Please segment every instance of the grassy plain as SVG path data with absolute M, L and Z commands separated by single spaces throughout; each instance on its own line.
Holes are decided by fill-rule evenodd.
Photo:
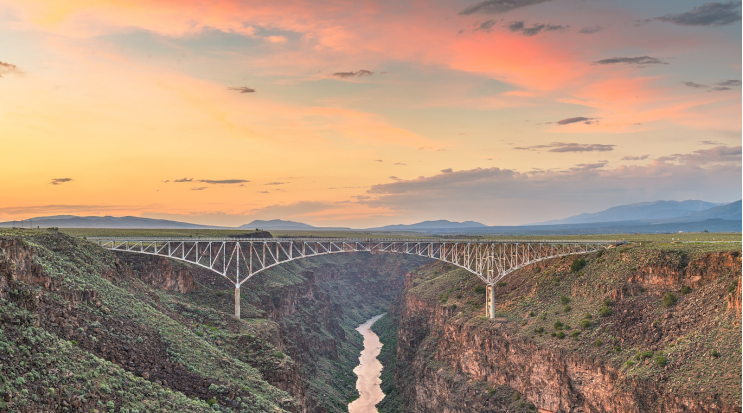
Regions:
M 308 237 L 321 238 L 360 238 L 383 239 L 403 239 L 424 238 L 445 239 L 462 238 L 496 240 L 601 240 L 639 242 L 656 242 L 660 243 L 681 242 L 711 242 L 728 241 L 741 242 L 741 233 L 703 233 L 643 234 L 607 234 L 585 235 L 533 235 L 511 236 L 489 235 L 473 235 L 461 234 L 444 236 L 418 232 L 399 232 L 347 231 L 302 231 L 270 230 L 271 234 L 275 237 L 289 238 L 293 237 L 304 238 Z M 255 232 L 248 230 L 209 229 L 110 229 L 88 228 L 64 228 L 59 231 L 74 236 L 101 237 L 115 236 L 120 237 L 176 237 L 221 238 Z

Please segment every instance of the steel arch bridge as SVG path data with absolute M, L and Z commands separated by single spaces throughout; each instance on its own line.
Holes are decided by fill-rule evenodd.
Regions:
M 489 287 L 486 302 L 486 311 L 492 319 L 495 313 L 494 294 L 495 284 L 512 272 L 531 264 L 551 258 L 595 252 L 603 248 L 610 248 L 621 243 L 615 241 L 492 240 L 470 239 L 381 239 L 305 238 L 218 238 L 169 238 L 89 237 L 88 240 L 110 250 L 162 256 L 183 261 L 206 268 L 222 276 L 235 286 L 235 317 L 240 318 L 240 286 L 255 275 L 269 268 L 294 260 L 321 255 L 352 252 L 391 253 L 418 255 L 442 261 L 464 269 L 476 275 Z

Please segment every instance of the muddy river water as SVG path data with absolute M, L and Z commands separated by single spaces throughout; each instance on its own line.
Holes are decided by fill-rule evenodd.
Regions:
M 375 405 L 381 401 L 385 396 L 380 387 L 381 383 L 380 375 L 383 366 L 377 357 L 380 353 L 382 346 L 378 336 L 371 330 L 371 326 L 385 314 L 381 314 L 368 320 L 355 329 L 362 334 L 364 339 L 363 343 L 364 347 L 359 358 L 359 365 L 354 369 L 354 373 L 358 376 L 356 387 L 360 395 L 358 399 L 349 404 L 348 409 L 350 413 L 378 413 Z

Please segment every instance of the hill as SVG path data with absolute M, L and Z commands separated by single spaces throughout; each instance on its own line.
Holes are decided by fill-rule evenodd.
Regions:
M 56 216 L 37 217 L 24 221 L 26 226 L 46 228 L 54 227 L 61 228 L 106 228 L 129 229 L 208 229 L 221 228 L 212 226 L 194 224 L 168 220 L 144 218 L 131 216 L 118 217 L 108 216 L 86 216 L 58 215 Z M 17 227 L 21 226 L 20 221 L 8 221 L 4 222 L 0 222 L 0 227 Z
M 623 221 L 633 221 L 676 218 L 685 216 L 695 212 L 701 211 L 716 207 L 720 205 L 713 203 L 697 200 L 688 200 L 686 201 L 662 201 L 646 202 L 615 206 L 599 212 L 593 213 L 584 213 L 563 219 L 547 221 L 528 225 L 549 225 L 572 224 L 593 223 Z
M 425 221 L 414 224 L 407 224 L 389 225 L 381 227 L 369 228 L 369 230 L 400 231 L 414 231 L 427 230 L 425 231 L 438 230 L 466 229 L 468 228 L 484 228 L 487 226 L 481 223 L 472 221 L 454 222 L 446 220 L 437 220 L 435 221 Z

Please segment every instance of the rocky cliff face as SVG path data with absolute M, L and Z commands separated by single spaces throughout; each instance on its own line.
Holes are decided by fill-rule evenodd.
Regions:
M 255 334 L 291 357 L 295 364 L 293 368 L 274 368 L 275 359 L 254 355 L 244 360 L 257 368 L 268 382 L 292 395 L 298 401 L 297 412 L 345 412 L 348 400 L 356 396 L 355 375 L 351 372 L 357 362 L 361 344 L 360 337 L 353 329 L 363 321 L 386 310 L 396 295 L 403 288 L 405 273 L 429 261 L 420 257 L 403 257 L 387 254 L 354 253 L 322 257 L 315 257 L 286 264 L 259 274 L 242 286 L 242 317 L 252 323 L 262 320 Z M 207 306 L 231 314 L 234 306 L 232 284 L 207 270 L 145 255 L 117 253 L 122 262 L 133 268 L 140 279 L 151 286 L 172 291 L 185 292 L 168 286 L 189 285 L 183 298 L 201 306 Z M 242 336 L 239 340 L 220 339 L 222 348 L 229 347 L 236 357 L 244 357 L 244 349 L 251 347 L 251 338 Z M 255 353 L 266 353 L 265 349 Z M 182 313 L 188 310 L 179 308 Z
M 400 312 L 395 379 L 395 386 L 403 390 L 404 412 L 453 412 L 528 411 L 535 408 L 542 412 L 741 412 L 740 372 L 740 289 L 741 259 L 739 250 L 708 251 L 709 247 L 682 250 L 643 247 L 589 256 L 586 269 L 576 274 L 569 271 L 571 259 L 558 259 L 511 275 L 497 293 L 502 317 L 492 321 L 482 317 L 482 297 L 473 292 L 474 280 L 465 273 L 435 263 L 407 277 L 404 297 L 397 305 Z M 513 398 L 497 397 L 510 392 Z
M 170 260 L 166 257 L 142 255 L 122 252 L 116 252 L 117 256 L 125 262 L 137 275 L 146 284 L 154 288 L 163 290 L 174 291 L 184 294 L 192 292 L 195 288 L 194 280 L 190 267 L 175 260 Z

